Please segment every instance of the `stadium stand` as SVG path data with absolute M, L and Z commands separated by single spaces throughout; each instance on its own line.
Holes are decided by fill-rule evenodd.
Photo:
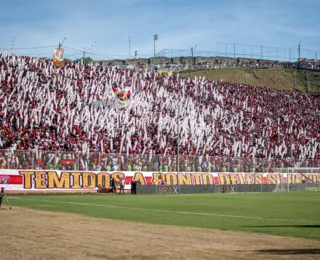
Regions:
M 92 64 L 71 63 L 57 70 L 51 61 L 11 55 L 0 51 L 0 150 L 0 168 L 13 169 L 61 169 L 110 170 L 157 170 L 168 171 L 177 169 L 177 160 L 181 171 L 265 171 L 273 165 L 282 166 L 320 167 L 320 99 L 318 95 L 282 91 L 274 89 L 258 88 L 242 84 L 210 81 L 204 78 L 181 78 L 177 76 L 164 76 L 142 68 L 142 72 Z M 119 100 L 111 87 L 115 85 L 131 94 L 127 101 Z M 180 155 L 177 159 L 178 143 Z

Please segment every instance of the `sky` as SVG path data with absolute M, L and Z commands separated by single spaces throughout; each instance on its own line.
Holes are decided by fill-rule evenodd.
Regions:
M 65 57 L 72 59 L 81 58 L 85 49 L 87 55 L 99 60 L 116 58 L 125 59 L 134 56 L 134 50 L 138 53 L 137 57 L 149 57 L 167 48 L 166 55 L 181 56 L 191 55 L 191 47 L 195 50 L 194 55 L 233 53 L 238 57 L 242 54 L 253 55 L 264 55 L 293 57 L 298 51 L 298 45 L 301 41 L 301 56 L 320 57 L 320 29 L 319 20 L 320 0 L 226 0 L 222 1 L 210 0 L 102 0 L 12 0 L 8 1 L 0 0 L 0 49 L 11 49 L 14 38 L 12 52 L 19 55 L 42 56 L 51 57 L 53 50 L 64 38 Z M 158 34 L 158 39 L 155 43 L 154 49 L 154 34 Z M 276 54 L 276 49 L 267 46 L 279 47 Z

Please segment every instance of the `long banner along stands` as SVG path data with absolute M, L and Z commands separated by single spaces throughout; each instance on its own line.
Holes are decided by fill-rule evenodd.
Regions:
M 40 191 L 38 192 L 70 191 L 74 192 L 95 191 L 102 189 L 106 189 L 110 188 L 110 182 L 112 177 L 118 185 L 122 178 L 126 181 L 125 189 L 130 189 L 132 180 L 136 180 L 142 185 L 157 185 L 161 184 L 170 185 L 218 185 L 241 184 L 285 184 L 290 183 L 295 184 L 312 182 L 317 183 L 320 179 L 320 173 L 292 173 L 288 174 L 284 173 L 257 173 L 209 172 L 202 173 L 182 172 L 178 173 L 170 172 L 166 173 L 154 172 L 128 171 L 118 171 L 112 172 L 98 171 L 62 171 L 22 170 L 0 170 L 0 187 L 4 187 L 8 191 L 17 192 Z

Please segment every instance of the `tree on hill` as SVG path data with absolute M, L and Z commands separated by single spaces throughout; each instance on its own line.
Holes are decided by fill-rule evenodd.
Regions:
M 87 57 L 83 59 L 82 59 L 84 63 L 84 64 L 88 64 L 94 61 L 93 60 L 91 57 Z
M 72 62 L 76 63 L 79 62 L 83 62 L 84 64 L 88 64 L 94 61 L 91 57 L 87 57 L 85 58 L 77 59 Z

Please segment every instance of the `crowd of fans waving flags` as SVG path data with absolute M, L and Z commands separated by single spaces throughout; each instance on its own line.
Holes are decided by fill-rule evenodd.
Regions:
M 320 159 L 320 95 L 315 95 L 249 86 L 245 84 L 211 81 L 204 77 L 188 78 L 173 76 L 165 76 L 143 68 L 142 72 L 114 67 L 103 67 L 99 64 L 66 63 L 64 67 L 56 68 L 52 61 L 12 55 L 5 52 L 0 52 L 0 149 L 48 151 L 97 152 L 127 154 L 151 154 L 176 155 L 178 151 L 182 155 L 209 156 L 238 158 L 245 157 L 263 158 L 270 160 L 277 158 L 292 158 L 302 161 L 308 159 Z

